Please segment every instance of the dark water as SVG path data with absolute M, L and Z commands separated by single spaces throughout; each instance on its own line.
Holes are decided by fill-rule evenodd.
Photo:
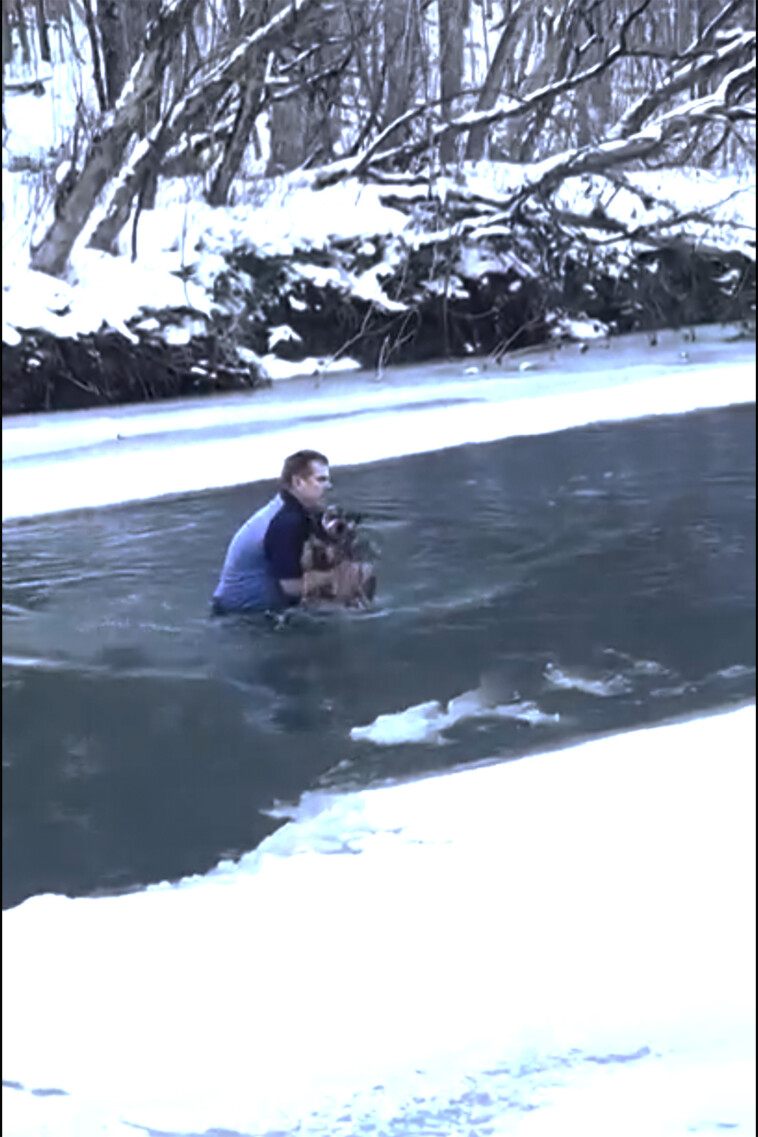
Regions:
M 292 800 L 311 785 L 360 785 L 494 756 L 510 758 L 593 733 L 635 726 L 748 699 L 755 691 L 755 457 L 753 408 L 740 407 L 459 448 L 337 471 L 335 499 L 360 511 L 380 550 L 378 607 L 371 613 L 296 618 L 279 631 L 261 621 L 210 621 L 205 614 L 227 542 L 239 524 L 272 495 L 274 483 L 10 524 L 3 531 L 3 902 L 6 907 L 43 890 L 79 894 L 120 889 L 206 870 L 221 858 L 249 850 L 280 823 L 260 811 L 278 800 Z M 484 674 L 502 702 L 518 696 L 561 718 L 550 725 L 476 718 L 451 728 L 446 746 L 404 744 L 382 749 L 349 740 L 350 727 L 431 699 L 445 700 L 477 686 Z M 608 697 L 553 686 L 544 676 L 547 665 L 607 682 Z

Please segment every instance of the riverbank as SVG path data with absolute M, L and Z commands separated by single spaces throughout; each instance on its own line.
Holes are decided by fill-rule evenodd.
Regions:
M 514 205 L 544 174 L 543 164 L 481 163 L 467 164 L 454 174 L 376 184 L 352 179 L 322 188 L 316 171 L 253 183 L 237 207 L 213 209 L 202 200 L 202 185 L 176 179 L 163 183 L 156 208 L 140 215 L 138 244 L 124 238 L 112 255 L 88 247 L 86 231 L 73 250 L 65 280 L 28 269 L 29 256 L 47 215 L 29 218 L 28 190 L 20 175 L 3 171 L 4 208 L 3 415 L 114 405 L 262 388 L 285 377 L 364 367 L 382 377 L 388 366 L 487 355 L 496 363 L 525 348 L 611 338 L 628 333 L 727 321 L 750 335 L 755 320 L 754 181 L 751 174 L 719 175 L 696 169 L 631 172 L 622 185 L 596 176 L 568 177 L 547 204 Z
M 734 329 L 699 329 L 695 340 L 678 332 L 661 332 L 654 347 L 646 335 L 631 335 L 589 346 L 567 345 L 560 350 L 538 349 L 519 353 L 498 365 L 485 359 L 387 370 L 379 381 L 373 372 L 294 379 L 262 391 L 98 410 L 16 416 L 3 420 L 3 520 L 211 489 L 276 477 L 284 454 L 310 445 L 326 451 L 335 467 L 356 465 L 384 458 L 524 434 L 539 434 L 590 423 L 755 401 L 753 344 L 735 338 Z
M 134 1131 L 327 1133 L 342 1137 L 374 1126 L 400 1133 L 470 1133 L 486 1127 L 518 1137 L 577 1132 L 596 1137 L 612 1132 L 658 1136 L 723 1128 L 746 1134 L 754 1127 L 752 955 L 752 836 L 754 829 L 754 706 L 606 738 L 530 758 L 347 795 L 307 794 L 290 823 L 237 863 L 225 860 L 209 873 L 115 897 L 75 899 L 40 895 L 2 915 L 7 968 L 17 978 L 7 991 L 4 1114 L 10 1133 L 128 1134 Z M 310 939 L 306 967 L 301 956 L 304 930 Z

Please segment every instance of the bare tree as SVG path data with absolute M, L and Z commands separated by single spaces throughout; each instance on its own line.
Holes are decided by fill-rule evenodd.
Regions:
M 127 86 L 113 111 L 106 118 L 100 131 L 91 142 L 79 177 L 53 223 L 39 244 L 32 251 L 32 267 L 56 275 L 64 270 L 72 246 L 87 220 L 98 196 L 107 182 L 120 168 L 129 142 L 139 130 L 145 102 L 154 95 L 162 80 L 162 71 L 176 38 L 199 0 L 175 0 L 163 7 L 159 18 L 149 29 L 145 50 L 132 72 Z

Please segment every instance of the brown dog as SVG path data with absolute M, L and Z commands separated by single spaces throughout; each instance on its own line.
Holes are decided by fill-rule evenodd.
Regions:
M 358 522 L 335 507 L 328 507 L 305 545 L 301 562 L 303 573 L 303 603 L 312 605 L 329 602 L 348 607 L 366 607 L 374 597 L 376 589 L 376 578 L 372 564 L 366 560 L 367 550 L 357 533 Z M 316 584 L 313 579 L 313 572 L 333 571 L 333 580 L 327 584 Z

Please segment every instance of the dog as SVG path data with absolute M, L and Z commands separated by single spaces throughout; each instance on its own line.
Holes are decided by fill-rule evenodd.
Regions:
M 373 565 L 368 558 L 373 555 L 373 551 L 358 531 L 360 517 L 348 514 L 337 507 L 328 507 L 318 520 L 304 547 L 301 563 L 303 571 L 303 603 L 312 605 L 332 602 L 345 607 L 365 607 L 373 600 L 376 590 L 376 577 Z M 334 581 L 328 584 L 315 584 L 311 573 L 334 570 Z

